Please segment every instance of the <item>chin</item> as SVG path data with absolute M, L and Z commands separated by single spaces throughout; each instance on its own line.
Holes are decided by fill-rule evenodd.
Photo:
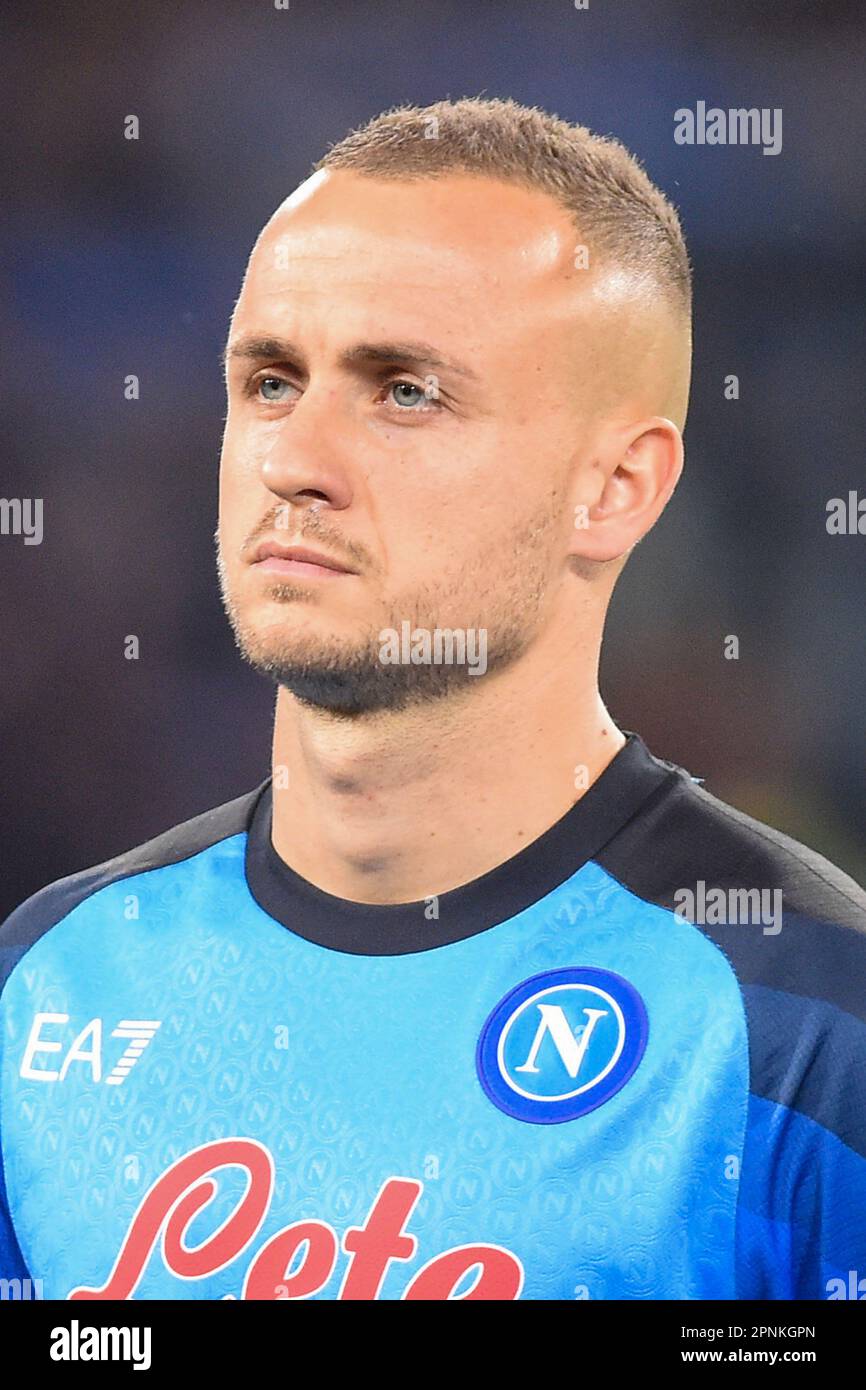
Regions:
M 302 617 L 296 622 L 285 614 L 273 621 L 235 627 L 236 640 L 243 655 L 250 663 L 271 674 L 280 672 L 303 673 L 353 672 L 367 665 L 372 656 L 366 643 L 352 640 L 329 625 Z

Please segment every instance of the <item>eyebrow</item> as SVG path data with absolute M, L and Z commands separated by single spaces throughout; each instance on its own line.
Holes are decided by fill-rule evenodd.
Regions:
M 442 371 L 477 383 L 481 380 L 471 368 L 455 360 L 445 358 L 431 345 L 421 342 L 390 342 L 368 343 L 363 342 L 343 351 L 338 358 L 338 365 L 344 369 L 361 368 L 378 364 L 400 366 L 412 369 L 423 375 L 427 370 Z M 305 363 L 304 354 L 290 341 L 270 337 L 248 336 L 226 345 L 221 361 L 225 367 L 230 360 L 275 361 Z

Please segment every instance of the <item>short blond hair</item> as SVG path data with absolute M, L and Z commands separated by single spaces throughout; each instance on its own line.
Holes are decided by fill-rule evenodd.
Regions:
M 409 181 L 462 172 L 495 178 L 548 193 L 573 215 L 578 233 L 601 258 L 651 279 L 667 300 L 689 317 L 691 306 L 691 271 L 677 211 L 621 143 L 534 107 L 527 107 L 509 99 L 472 97 L 420 106 L 395 107 L 378 115 L 331 146 L 313 169 L 349 170 L 372 177 Z

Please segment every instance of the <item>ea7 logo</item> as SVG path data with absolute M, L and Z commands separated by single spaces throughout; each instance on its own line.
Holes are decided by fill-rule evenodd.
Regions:
M 30 1031 L 19 1073 L 24 1079 L 42 1082 L 62 1082 L 73 1064 L 90 1067 L 92 1081 L 99 1083 L 103 1080 L 103 1021 L 99 1018 L 90 1019 L 66 1048 L 64 1042 L 51 1037 L 49 1029 L 67 1026 L 69 1015 L 56 1013 L 37 1013 Z M 121 1020 L 109 1037 L 127 1040 L 127 1044 L 104 1079 L 106 1085 L 122 1085 L 160 1026 L 160 1021 Z M 63 1059 L 58 1071 L 43 1064 L 33 1065 L 39 1055 L 63 1053 Z

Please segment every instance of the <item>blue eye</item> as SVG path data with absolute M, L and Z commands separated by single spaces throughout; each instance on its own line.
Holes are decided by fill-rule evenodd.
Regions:
M 267 376 L 259 380 L 258 389 L 263 399 L 271 403 L 276 403 L 282 400 L 283 396 L 273 395 L 269 394 L 270 388 L 285 388 L 290 384 L 283 379 L 272 376 Z
M 429 404 L 431 403 L 424 388 L 414 383 L 404 380 L 399 380 L 392 383 L 388 390 L 397 405 L 410 408 L 423 403 Z M 395 392 L 404 392 L 415 393 L 409 400 L 404 396 L 394 396 Z

